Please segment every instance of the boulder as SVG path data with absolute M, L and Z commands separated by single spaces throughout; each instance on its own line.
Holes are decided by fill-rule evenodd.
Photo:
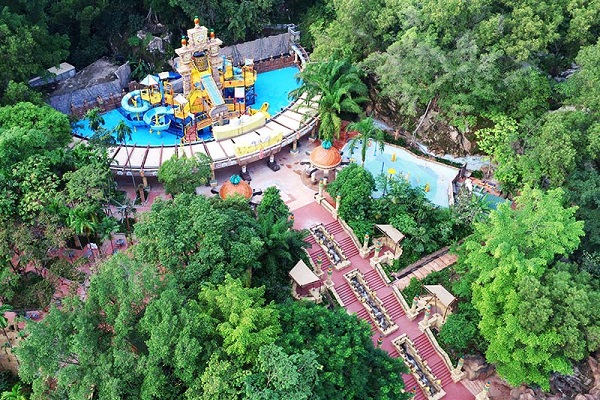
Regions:
M 485 370 L 488 366 L 483 357 L 479 356 L 467 356 L 464 363 L 463 368 L 466 374 L 466 378 L 469 380 L 477 380 L 481 374 L 481 372 Z
M 579 394 L 573 399 L 576 400 L 598 400 L 598 397 L 595 396 L 590 394 Z
M 146 48 L 148 51 L 153 52 L 157 52 L 164 53 L 164 46 L 163 39 L 162 39 L 158 37 L 153 37 L 148 44 Z
M 510 398 L 513 400 L 535 400 L 535 394 L 533 390 L 525 385 L 521 385 L 520 387 L 514 388 L 510 391 Z

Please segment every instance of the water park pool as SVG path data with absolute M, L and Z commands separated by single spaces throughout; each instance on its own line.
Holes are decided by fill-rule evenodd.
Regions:
M 299 70 L 296 66 L 284 68 L 258 74 L 258 78 L 255 83 L 256 101 L 252 107 L 258 109 L 265 102 L 269 103 L 269 112 L 272 116 L 287 106 L 290 102 L 288 98 L 289 92 L 299 86 L 295 77 Z M 134 126 L 123 116 L 119 110 L 115 109 L 102 115 L 105 121 L 104 128 L 109 130 L 115 127 L 120 121 L 124 121 L 132 128 L 132 140 L 127 142 L 127 144 L 136 144 L 142 146 L 148 145 L 153 146 L 180 144 L 180 137 L 168 132 L 150 132 L 149 126 Z M 83 119 L 73 126 L 73 132 L 84 137 L 90 137 L 93 133 L 89 126 L 88 120 Z M 200 136 L 206 140 L 212 138 L 210 135 Z
M 384 148 L 383 153 L 375 144 L 368 147 L 365 163 L 365 168 L 375 177 L 379 175 L 383 172 L 387 175 L 391 173 L 395 175 L 399 174 L 405 177 L 413 187 L 424 186 L 429 185 L 429 190 L 425 195 L 432 203 L 444 207 L 448 207 L 448 192 L 451 186 L 452 181 L 458 173 L 458 169 L 434 162 L 424 160 L 401 148 L 386 144 Z M 356 147 L 352 155 L 350 149 L 350 142 L 343 149 L 344 156 L 352 158 L 357 162 L 360 162 L 360 149 Z M 373 192 L 373 197 L 381 197 L 383 193 L 380 191 Z

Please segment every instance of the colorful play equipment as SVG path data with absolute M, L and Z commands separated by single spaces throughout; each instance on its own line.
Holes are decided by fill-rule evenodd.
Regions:
M 149 75 L 140 82 L 142 89 L 133 91 L 124 96 L 121 103 L 121 112 L 134 125 L 146 124 L 152 133 L 160 134 L 165 131 L 178 135 L 184 144 L 212 136 L 216 140 L 223 140 L 238 136 L 264 125 L 270 116 L 268 112 L 269 104 L 264 102 L 257 111 L 249 107 L 255 103 L 255 84 L 257 76 L 252 59 L 245 59 L 243 66 L 235 67 L 231 60 L 219 54 L 222 41 L 215 37 L 214 32 L 199 24 L 199 20 L 197 16 L 194 20 L 195 26 L 187 31 L 187 38 L 182 36 L 181 47 L 174 51 L 180 57 L 175 60 L 176 73 L 163 72 L 157 75 Z M 170 81 L 175 76 L 182 78 L 183 93 L 175 93 Z

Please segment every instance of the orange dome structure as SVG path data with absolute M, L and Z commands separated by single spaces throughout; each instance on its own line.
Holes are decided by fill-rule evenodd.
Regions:
M 240 175 L 232 175 L 230 179 L 224 184 L 219 191 L 219 195 L 223 200 L 234 195 L 240 195 L 249 200 L 253 195 L 253 190 L 249 184 L 241 179 Z
M 335 168 L 341 164 L 342 158 L 339 150 L 332 145 L 331 141 L 327 140 L 322 142 L 321 146 L 317 147 L 311 152 L 310 156 L 310 160 L 313 166 L 319 169 L 324 170 L 331 170 Z

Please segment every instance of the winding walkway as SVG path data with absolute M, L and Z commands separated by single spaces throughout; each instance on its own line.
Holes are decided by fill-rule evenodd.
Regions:
M 351 261 L 352 265 L 339 271 L 334 269 L 332 279 L 334 286 L 342 305 L 350 313 L 355 313 L 360 318 L 368 322 L 372 328 L 372 339 L 375 346 L 379 337 L 379 332 L 371 320 L 366 310 L 357 299 L 343 275 L 354 269 L 360 270 L 371 289 L 375 291 L 392 319 L 400 327 L 397 331 L 383 338 L 381 348 L 389 353 L 393 358 L 400 357 L 391 341 L 404 333 L 411 339 L 423 360 L 426 360 L 434 375 L 442 381 L 443 390 L 447 393 L 444 398 L 451 400 L 470 400 L 476 397 L 460 382 L 456 383 L 452 381 L 450 372 L 444 361 L 432 344 L 426 334 L 419 330 L 418 322 L 423 318 L 419 317 L 413 321 L 408 319 L 403 308 L 392 289 L 392 284 L 387 284 L 369 264 L 368 259 L 361 259 L 358 250 L 344 229 L 326 210 L 316 203 L 313 202 L 305 206 L 294 210 L 294 229 L 307 229 L 321 222 L 333 236 L 342 249 L 347 258 Z M 312 246 L 307 250 L 315 265 L 318 255 L 322 256 L 322 265 L 324 272 L 329 265 L 329 261 L 318 244 L 314 240 L 311 235 L 306 240 Z M 426 396 L 421 391 L 412 375 L 404 374 L 403 377 L 407 391 L 415 390 L 415 400 L 426 400 Z M 328 273 L 324 273 L 321 278 L 325 282 Z

